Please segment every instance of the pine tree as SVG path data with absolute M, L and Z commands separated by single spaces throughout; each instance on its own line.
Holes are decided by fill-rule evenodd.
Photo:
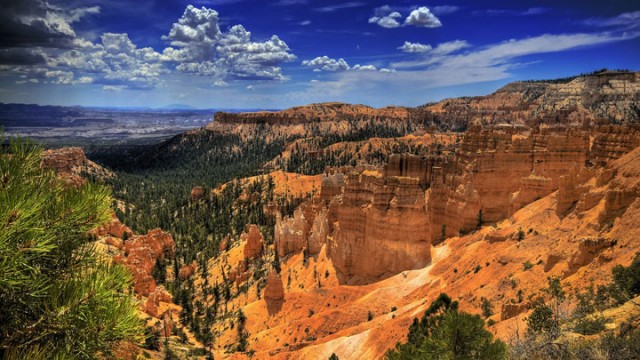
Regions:
M 144 333 L 143 326 L 137 316 L 132 296 L 127 290 L 131 285 L 131 276 L 126 268 L 106 262 L 93 250 L 88 231 L 109 220 L 111 200 L 107 189 L 90 183 L 76 188 L 67 186 L 50 171 L 40 167 L 42 149 L 26 141 L 13 139 L 8 147 L 0 148 L 0 305 L 0 358 L 68 358 L 83 359 L 96 358 L 97 354 L 109 357 L 117 343 L 124 341 L 141 341 Z

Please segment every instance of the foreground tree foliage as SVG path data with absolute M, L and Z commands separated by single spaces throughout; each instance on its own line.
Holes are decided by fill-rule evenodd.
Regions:
M 501 341 L 493 338 L 492 334 L 485 328 L 484 321 L 478 316 L 459 311 L 457 301 L 453 301 L 445 294 L 441 294 L 429 307 L 420 321 L 416 318 L 410 328 L 407 343 L 397 345 L 395 349 L 387 352 L 385 356 L 388 360 L 411 359 L 504 359 L 506 355 L 506 345 Z
M 524 338 L 516 337 L 510 346 L 510 359 L 529 359 L 604 360 L 640 359 L 640 330 L 637 325 L 636 316 L 632 316 L 612 329 L 605 325 L 611 320 L 604 316 L 603 310 L 618 307 L 628 301 L 637 306 L 634 297 L 640 295 L 640 253 L 637 253 L 629 266 L 616 265 L 612 270 L 612 281 L 607 284 L 599 285 L 596 292 L 592 284 L 583 290 L 577 290 L 575 296 L 577 303 L 572 315 L 568 317 L 560 311 L 560 305 L 565 301 L 566 295 L 559 278 L 548 278 L 548 287 L 542 290 L 543 295 L 534 301 L 533 310 L 527 319 L 528 330 Z M 587 335 L 582 337 L 576 334 Z
M 77 188 L 65 186 L 51 171 L 40 169 L 41 149 L 26 141 L 15 140 L 0 150 L 0 358 L 31 359 L 84 359 L 112 357 L 114 348 L 120 341 L 142 341 L 143 326 L 136 313 L 137 308 L 128 290 L 131 285 L 131 276 L 126 268 L 102 261 L 92 248 L 88 231 L 105 222 L 109 217 L 110 195 L 105 187 L 89 184 Z

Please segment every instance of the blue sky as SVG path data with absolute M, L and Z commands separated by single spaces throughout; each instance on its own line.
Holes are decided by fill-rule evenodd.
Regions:
M 640 70 L 640 4 L 636 1 L 438 1 L 204 0 L 182 1 L 160 0 L 0 0 L 0 101 L 59 105 L 160 107 L 170 104 L 184 104 L 200 108 L 281 108 L 315 102 L 339 101 L 377 106 L 394 105 L 418 105 L 448 97 L 488 94 L 510 81 L 564 77 L 605 67 Z

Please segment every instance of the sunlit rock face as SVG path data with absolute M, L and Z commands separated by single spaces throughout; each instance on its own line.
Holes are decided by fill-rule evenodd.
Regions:
M 333 241 L 329 242 L 328 252 L 337 270 L 351 282 L 367 282 L 406 270 L 425 266 L 431 260 L 429 232 L 429 220 L 426 212 L 424 191 L 420 188 L 418 178 L 395 176 L 387 177 L 379 174 L 350 174 L 346 180 L 341 202 L 332 206 L 336 206 L 337 220 L 334 226 Z
M 243 251 L 244 257 L 247 259 L 251 259 L 259 257 L 262 254 L 264 245 L 264 240 L 263 236 L 260 231 L 256 225 L 252 224 L 247 226 L 246 230 L 241 235 L 240 240 L 245 243 Z

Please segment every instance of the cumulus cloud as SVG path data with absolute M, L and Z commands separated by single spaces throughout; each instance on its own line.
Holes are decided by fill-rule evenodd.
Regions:
M 442 26 L 442 24 L 438 18 L 426 7 L 421 7 L 412 10 L 403 23 L 397 20 L 402 18 L 400 11 L 408 11 L 410 8 L 392 7 L 388 5 L 384 5 L 374 9 L 374 15 L 368 19 L 368 23 L 376 24 L 384 28 L 395 28 L 408 25 L 420 27 L 434 28 Z M 442 6 L 437 8 L 441 14 L 445 14 L 457 11 L 458 8 L 454 6 Z
M 392 72 L 393 70 L 383 68 L 379 69 L 374 65 L 370 64 L 360 65 L 362 64 L 357 64 L 352 67 L 342 58 L 334 59 L 327 56 L 320 56 L 322 57 L 317 57 L 311 60 L 303 60 L 302 65 L 313 69 L 314 72 L 319 72 L 323 71 L 334 72 L 361 71 L 369 71 Z
M 405 41 L 403 45 L 397 48 L 400 50 L 407 53 L 423 53 L 428 51 L 432 49 L 433 48 L 429 45 L 422 44 L 418 43 L 412 43 L 408 41 Z
M 72 25 L 85 17 L 100 12 L 99 7 L 83 7 L 66 9 L 48 4 L 46 0 L 32 0 L 16 1 L 0 0 L 4 10 L 0 14 L 0 71 L 24 76 L 23 82 L 31 80 L 54 84 L 101 84 L 105 91 L 132 89 L 151 89 L 162 83 L 165 74 L 177 71 L 211 77 L 213 86 L 225 86 L 229 80 L 248 79 L 273 80 L 285 80 L 280 64 L 296 59 L 285 42 L 275 35 L 264 41 L 253 41 L 250 33 L 241 25 L 236 25 L 224 31 L 220 29 L 218 12 L 212 9 L 187 6 L 181 17 L 174 23 L 162 39 L 168 42 L 168 46 L 160 52 L 150 47 L 138 48 L 125 33 L 103 33 L 97 43 L 78 37 Z
M 370 23 L 376 24 L 384 28 L 396 28 L 402 25 L 396 20 L 403 17 L 399 12 L 395 11 L 388 5 L 384 5 L 375 9 L 374 14 L 368 21 Z
M 405 20 L 405 25 L 411 25 L 419 27 L 423 27 L 432 28 L 441 27 L 442 25 L 441 21 L 426 7 L 420 7 L 417 9 L 413 10 Z
M 288 45 L 274 34 L 269 40 L 262 42 L 252 41 L 250 32 L 241 25 L 235 25 L 226 32 L 222 32 L 219 27 L 219 14 L 214 10 L 203 7 L 199 9 L 189 5 L 178 22 L 173 24 L 170 33 L 162 38 L 169 41 L 171 46 L 163 50 L 163 60 L 177 63 L 176 69 L 183 72 L 192 73 L 204 76 L 211 76 L 223 79 L 248 79 L 285 80 L 280 67 L 282 63 L 295 60 L 296 56 L 290 52 Z
M 326 56 L 320 56 L 322 57 L 317 57 L 311 60 L 306 60 L 302 61 L 302 65 L 308 67 L 314 68 L 314 70 L 333 71 L 345 71 L 350 69 L 350 67 L 345 60 L 341 58 L 337 60 Z
M 63 53 L 49 60 L 48 64 L 52 67 L 82 72 L 99 76 L 92 82 L 111 84 L 127 84 L 128 88 L 143 89 L 154 87 L 160 80 L 162 75 L 169 72 L 161 63 L 162 55 L 151 48 L 139 48 L 131 41 L 126 33 L 104 33 L 101 37 L 101 43 L 95 44 L 91 47 L 78 50 L 74 49 Z

